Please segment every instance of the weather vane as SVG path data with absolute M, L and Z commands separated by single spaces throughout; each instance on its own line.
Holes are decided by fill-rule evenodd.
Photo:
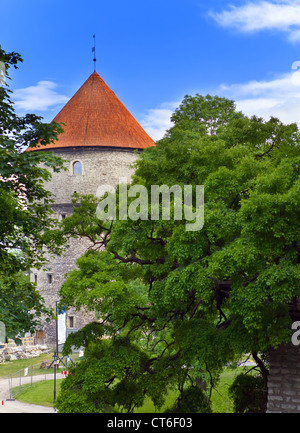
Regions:
M 96 70 L 96 49 L 95 38 L 95 34 L 93 35 L 94 41 L 94 47 L 92 48 L 92 52 L 94 52 L 94 60 L 93 58 L 94 64 L 94 73 Z

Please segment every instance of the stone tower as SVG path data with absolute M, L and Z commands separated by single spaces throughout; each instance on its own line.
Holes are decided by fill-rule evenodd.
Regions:
M 62 109 L 53 120 L 64 123 L 64 131 L 55 143 L 29 150 L 34 151 L 50 151 L 67 161 L 66 166 L 67 170 L 59 173 L 53 173 L 52 180 L 46 184 L 46 188 L 53 193 L 55 202 L 52 206 L 55 213 L 55 218 L 62 219 L 69 215 L 72 211 L 71 195 L 75 192 L 83 194 L 96 194 L 98 187 L 104 184 L 115 186 L 119 182 L 119 178 L 124 177 L 130 180 L 132 173 L 131 165 L 136 159 L 136 152 L 154 145 L 154 141 L 150 138 L 102 79 L 97 72 L 93 72 L 86 81 Z M 59 290 L 64 280 L 64 275 L 76 266 L 76 261 L 86 250 L 88 245 L 86 240 L 71 240 L 65 255 L 49 261 L 46 270 L 32 271 L 31 276 L 32 281 L 36 282 L 39 290 L 45 301 L 46 306 L 55 308 Z M 59 316 L 58 325 L 58 343 L 63 343 L 68 333 L 78 329 L 92 319 L 82 313 L 71 310 Z M 55 321 L 36 331 L 36 343 L 44 343 L 54 347 L 56 339 L 56 326 Z

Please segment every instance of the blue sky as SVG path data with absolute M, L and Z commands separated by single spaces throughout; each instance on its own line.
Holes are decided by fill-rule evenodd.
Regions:
M 256 114 L 268 119 L 270 115 L 277 116 L 285 123 L 300 122 L 300 69 L 295 62 L 300 61 L 300 0 L 229 0 L 126 0 L 92 0 L 88 1 L 50 0 L 16 0 L 1 2 L 0 43 L 5 50 L 19 52 L 24 60 L 17 71 L 11 71 L 15 105 L 18 113 L 33 112 L 44 117 L 45 121 L 50 121 L 93 71 L 93 34 L 96 34 L 97 71 L 128 109 L 154 139 L 159 139 L 170 125 L 170 115 L 186 94 L 209 94 L 222 96 L 235 100 L 238 108 L 248 115 Z

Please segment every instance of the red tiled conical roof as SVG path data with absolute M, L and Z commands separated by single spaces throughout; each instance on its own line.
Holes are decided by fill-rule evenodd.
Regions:
M 56 122 L 62 122 L 66 125 L 63 126 L 64 132 L 58 136 L 58 140 L 45 146 L 40 146 L 26 150 L 33 150 L 38 149 L 43 150 L 59 148 L 92 146 L 103 147 L 113 147 L 139 149 L 143 149 L 155 145 L 153 141 L 106 84 L 97 72 L 93 72 L 87 80 L 61 110 L 53 120 Z

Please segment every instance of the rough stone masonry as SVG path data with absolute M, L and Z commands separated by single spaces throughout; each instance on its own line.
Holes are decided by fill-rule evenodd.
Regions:
M 277 349 L 271 349 L 270 354 L 270 366 L 268 384 L 268 396 L 267 413 L 300 413 L 300 346 L 295 346 L 291 343 L 287 344 L 283 344 Z

